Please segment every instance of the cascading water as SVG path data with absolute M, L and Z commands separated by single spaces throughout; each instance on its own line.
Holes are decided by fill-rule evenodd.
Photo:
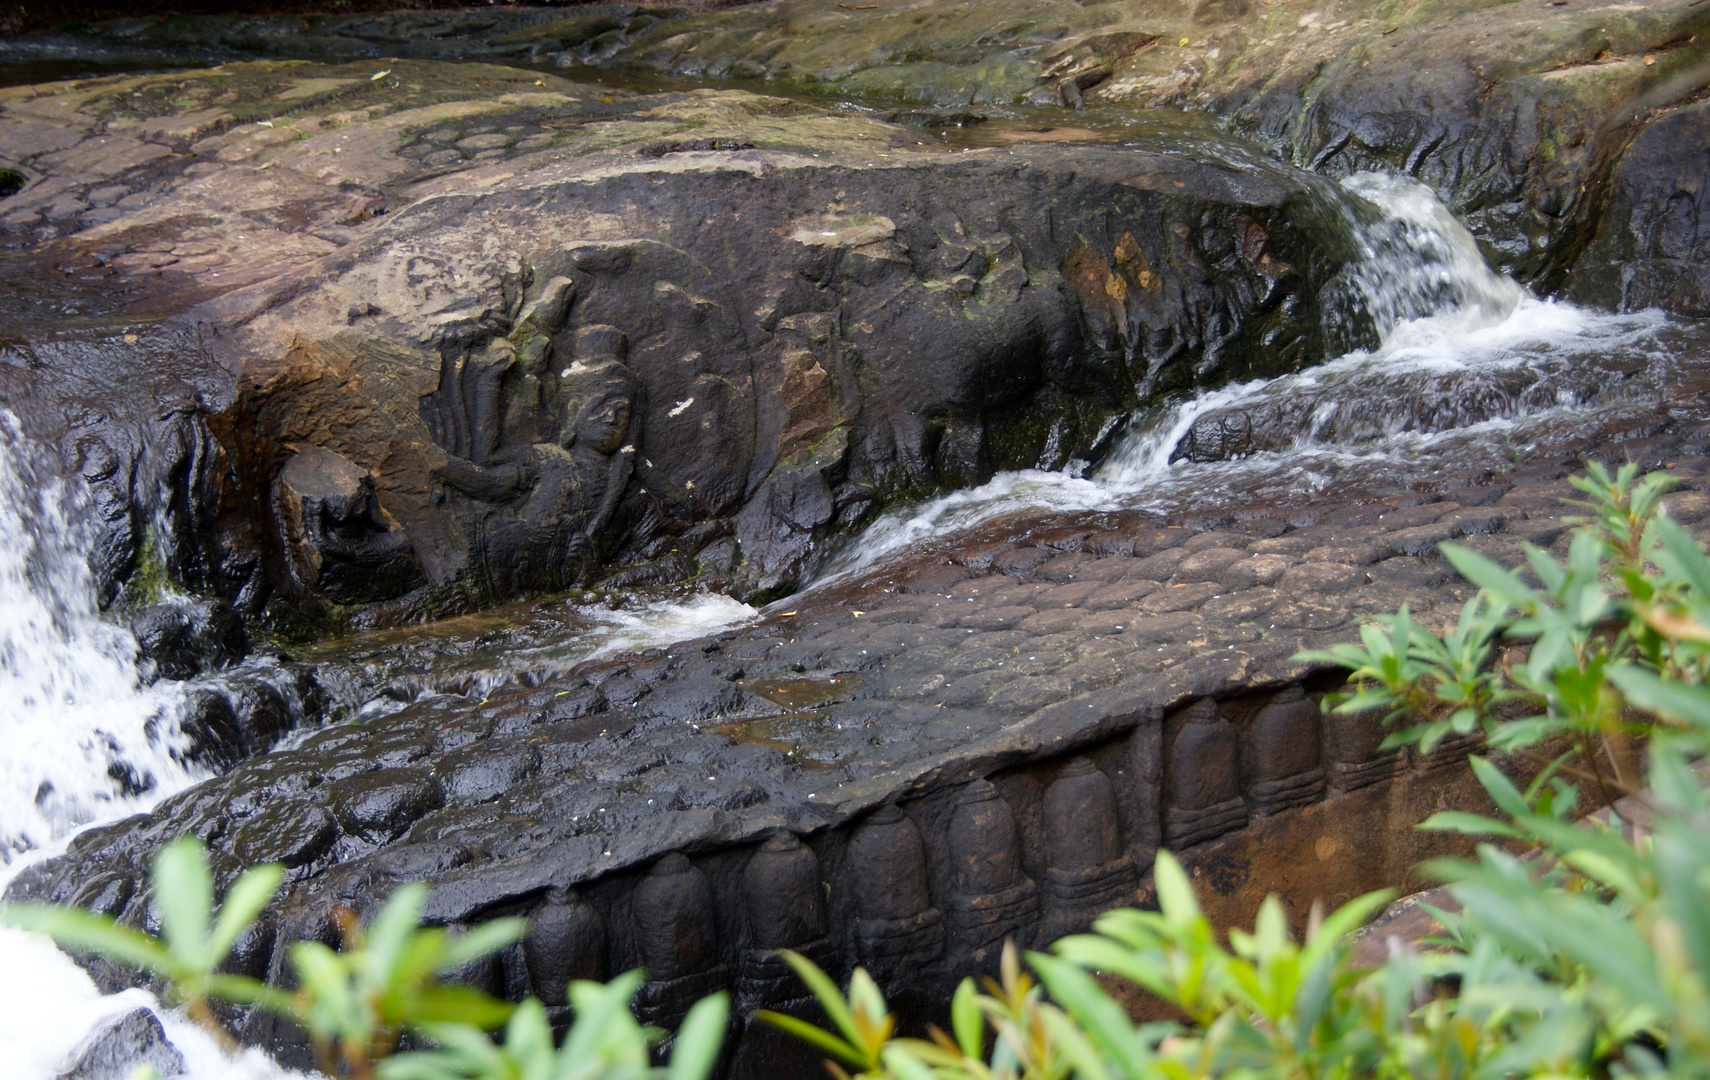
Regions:
M 1497 468 L 1515 462 L 1532 440 L 1570 437 L 1630 408 L 1651 409 L 1677 370 L 1688 330 L 1653 313 L 1611 317 L 1536 299 L 1486 266 L 1472 239 L 1427 189 L 1410 181 L 1361 174 L 1344 182 L 1347 191 L 1380 211 L 1359 227 L 1366 258 L 1348 271 L 1345 284 L 1378 329 L 1382 344 L 1294 375 L 1223 387 L 1134 418 L 1125 441 L 1094 473 L 1023 470 L 880 520 L 826 566 L 815 585 L 851 578 L 903 551 L 1011 513 L 1140 510 L 1165 512 L 1308 494 L 1339 483 L 1405 483 L 1451 462 Z M 179 683 L 144 684 L 131 635 L 100 618 L 77 524 L 78 492 L 39 466 L 11 417 L 0 414 L 0 723 L 7 752 L 0 764 L 0 887 L 25 864 L 60 849 L 75 828 L 137 811 L 194 781 L 177 726 L 185 695 Z M 720 597 L 678 597 L 620 606 L 553 601 L 324 646 L 320 668 L 348 673 L 339 706 L 361 716 L 431 693 L 481 693 L 502 680 L 536 681 L 608 650 L 642 648 L 718 631 L 752 617 L 753 609 Z M 77 966 L 40 938 L 0 930 L 0 970 L 33 972 L 31 980 L 0 980 L 0 1059 L 22 1080 L 49 1080 L 93 1023 L 152 1000 L 140 990 L 103 998 Z M 182 1018 L 163 1012 L 171 1040 L 185 1052 L 194 1078 L 287 1076 L 256 1052 L 234 1062 Z
M 135 640 L 122 629 L 99 618 L 74 489 L 42 468 L 10 415 L 0 414 L 0 736 L 8 752 L 0 760 L 0 851 L 5 859 L 55 842 L 79 825 L 128 813 L 194 779 L 174 751 L 184 749 L 177 722 L 183 699 L 173 684 L 142 685 Z
M 87 560 L 88 536 L 80 525 L 83 496 L 75 482 L 62 480 L 22 435 L 15 417 L 0 411 L 0 748 L 0 891 L 29 864 L 58 853 L 79 828 L 138 813 L 205 775 L 185 761 L 190 742 L 179 727 L 188 707 L 187 684 L 164 680 L 148 683 L 136 640 L 127 630 L 101 617 Z M 754 609 L 724 596 L 695 596 L 633 603 L 626 608 L 564 602 L 539 604 L 331 646 L 323 672 L 344 671 L 346 699 L 335 704 L 357 715 L 388 711 L 415 697 L 436 692 L 483 693 L 501 681 L 546 677 L 608 652 L 648 648 L 721 630 L 754 617 Z M 231 1059 L 204 1032 L 139 989 L 103 996 L 80 968 L 42 937 L 0 928 L 0 990 L 0 1074 L 10 1080 L 54 1080 L 89 1031 L 140 1006 L 154 1008 L 187 1063 L 189 1080 L 284 1080 L 293 1076 L 253 1049 Z M 242 669 L 253 677 L 266 676 L 269 659 L 256 656 Z M 197 680 L 206 689 L 221 690 L 224 675 Z M 432 679 L 410 676 L 426 668 Z
M 1005 472 L 984 485 L 884 516 L 825 564 L 812 587 L 852 579 L 905 549 L 1009 515 L 1039 511 L 1199 511 L 1266 498 L 1308 496 L 1335 484 L 1405 485 L 1444 466 L 1511 468 L 1537 441 L 1570 439 L 1628 413 L 1651 415 L 1679 371 L 1694 331 L 1655 312 L 1611 316 L 1533 297 L 1517 283 L 1489 269 L 1472 237 L 1428 187 L 1411 180 L 1366 173 L 1343 180 L 1343 189 L 1379 212 L 1355 224 L 1365 257 L 1347 271 L 1345 285 L 1378 330 L 1381 344 L 1295 374 L 1220 387 L 1133 418 L 1126 438 L 1096 470 Z
M 177 725 L 185 700 L 178 683 L 144 684 L 130 633 L 100 618 L 87 561 L 79 489 L 55 476 L 20 432 L 16 418 L 0 411 L 0 746 L 0 849 L 7 865 L 0 872 L 0 891 L 25 865 L 58 852 L 77 828 L 135 814 L 199 778 L 184 762 L 185 741 Z M 0 1060 L 9 1079 L 47 1080 L 59 1075 L 85 1034 L 109 1018 L 157 1003 L 143 990 L 103 996 L 84 972 L 43 938 L 0 928 L 0 1033 Z M 171 1040 L 183 1052 L 192 1080 L 278 1080 L 290 1076 L 255 1051 L 230 1060 L 210 1038 L 170 1011 L 158 1010 Z

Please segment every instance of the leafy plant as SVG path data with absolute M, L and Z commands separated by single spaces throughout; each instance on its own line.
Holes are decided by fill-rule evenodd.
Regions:
M 259 915 L 283 880 L 283 869 L 271 864 L 250 869 L 234 882 L 216 911 L 212 878 L 200 841 L 185 837 L 164 847 L 154 860 L 151 876 L 153 900 L 158 909 L 161 931 L 158 938 L 121 924 L 109 917 L 72 907 L 23 903 L 6 905 L 0 912 L 0 922 L 50 936 L 64 948 L 97 954 L 160 978 L 167 984 L 169 1001 L 183 1005 L 189 1015 L 230 1045 L 229 1037 L 217 1023 L 209 1006 L 212 999 L 249 1005 L 270 996 L 266 985 L 246 977 L 223 974 L 218 971 L 243 933 Z
M 648 1080 L 707 1080 L 717 1062 L 728 1022 L 728 995 L 721 992 L 699 1001 L 691 1008 L 677 1034 L 668 1068 L 661 1070 L 650 1066 L 649 1048 L 664 1032 L 639 1025 L 632 1016 L 631 1001 L 643 982 L 643 972 L 634 970 L 606 984 L 575 980 L 567 990 L 576 1017 L 561 1046 L 556 1049 L 546 1009 L 536 998 L 523 1002 L 512 1014 L 499 1046 L 476 1026 L 466 1023 L 424 1025 L 425 1032 L 439 1045 L 439 1049 L 398 1055 L 380 1064 L 381 1080 Z
M 1406 608 L 1362 628 L 1361 641 L 1301 656 L 1347 668 L 1355 689 L 1330 701 L 1339 712 L 1373 711 L 1408 724 L 1385 740 L 1386 747 L 1417 742 L 1427 753 L 1446 735 L 1482 732 L 1492 747 L 1531 758 L 1545 770 L 1545 782 L 1558 776 L 1592 785 L 1605 804 L 1640 788 L 1634 739 L 1672 720 L 1628 708 L 1619 683 L 1632 670 L 1648 671 L 1678 682 L 1699 683 L 1710 665 L 1710 561 L 1690 534 L 1658 511 L 1671 478 L 1658 472 L 1640 479 L 1635 465 L 1624 466 L 1613 476 L 1595 462 L 1571 483 L 1587 495 L 1564 562 L 1527 543 L 1525 571 L 1509 569 L 1466 547 L 1444 543 L 1442 553 L 1480 591 L 1463 607 L 1458 622 L 1439 636 L 1418 623 Z M 1523 644 L 1525 659 L 1494 661 L 1502 639 Z M 1547 739 L 1565 740 L 1569 748 L 1553 759 L 1540 757 L 1534 748 Z
M 317 941 L 294 942 L 289 955 L 300 988 L 279 1009 L 307 1029 L 322 1071 L 362 1078 L 372 1075 L 374 1062 L 393 1053 L 405 1026 L 424 1030 L 430 1024 L 460 1021 L 481 1030 L 496 1028 L 508 1019 L 512 1007 L 470 986 L 444 982 L 443 977 L 520 939 L 526 931 L 525 919 L 496 919 L 455 938 L 440 928 L 422 928 L 420 919 L 426 897 L 426 886 L 413 882 L 396 890 L 365 929 L 349 909 L 339 911 L 344 947 L 338 952 Z
M 164 847 L 151 865 L 151 890 L 162 924 L 159 938 L 82 909 L 50 904 L 13 904 L 0 907 L 0 923 L 46 934 L 67 949 L 92 953 L 157 976 L 167 985 L 167 996 L 229 1047 L 234 1044 L 211 1009 L 214 1001 L 261 1007 L 305 1028 L 324 1074 L 365 1080 L 706 1080 L 716 1065 L 728 1017 L 728 997 L 719 993 L 694 1005 L 681 1027 L 667 1069 L 650 1066 L 651 1047 L 665 1033 L 636 1023 L 629 1006 L 645 975 L 635 970 L 607 984 L 575 981 L 567 990 L 574 1018 L 561 1048 L 556 1048 L 545 1006 L 533 998 L 516 1007 L 448 979 L 454 972 L 515 942 L 527 931 L 525 919 L 493 920 L 459 936 L 420 923 L 427 890 L 417 882 L 396 889 L 365 927 L 348 909 L 339 912 L 343 948 L 335 950 L 317 941 L 296 942 L 288 953 L 298 986 L 291 992 L 218 971 L 243 933 L 257 918 L 284 879 L 281 867 L 252 868 L 236 880 L 217 909 L 205 850 L 198 839 L 183 838 Z M 438 1044 L 434 1049 L 397 1053 L 398 1041 L 407 1028 Z M 495 1045 L 488 1031 L 504 1026 L 504 1042 Z
M 1262 906 L 1252 933 L 1232 929 L 1221 945 L 1177 860 L 1161 852 L 1154 867 L 1160 911 L 1111 911 L 1084 934 L 1026 956 L 1029 978 L 1013 945 L 1006 948 L 1000 981 L 962 982 L 950 1006 L 952 1035 L 933 1029 L 928 1040 L 899 1037 L 881 994 L 859 970 L 847 995 L 802 957 L 789 958 L 840 1032 L 820 1031 L 797 1019 L 762 1016 L 871 1076 L 906 1080 L 1187 1080 L 1197 1078 L 1494 1080 L 1509 1077 L 1710 1077 L 1710 798 L 1699 771 L 1710 757 L 1710 687 L 1703 685 L 1710 637 L 1710 560 L 1685 531 L 1657 512 L 1665 480 L 1595 468 L 1576 483 L 1588 497 L 1563 563 L 1534 547 L 1525 549 L 1530 580 L 1464 548 L 1444 545 L 1451 562 L 1481 588 L 1452 628 L 1435 635 L 1404 610 L 1365 629 L 1361 642 L 1313 655 L 1350 669 L 1355 689 L 1328 707 L 1380 713 L 1405 725 L 1389 744 L 1417 741 L 1427 750 L 1448 734 L 1483 732 L 1497 748 L 1527 754 L 1548 738 L 1569 744 L 1524 791 L 1482 757 L 1471 762 L 1500 816 L 1440 812 L 1420 826 L 1482 836 L 1476 859 L 1430 863 L 1462 909 L 1457 915 L 1430 908 L 1445 928 L 1428 952 L 1394 947 L 1386 964 L 1362 971 L 1351 965 L 1349 935 L 1386 901 L 1383 893 L 1363 897 L 1325 917 L 1315 909 L 1299 942 L 1274 896 Z M 1136 1024 L 1106 987 L 1114 980 L 1152 994 L 1180 1015 L 1173 1023 Z M 1625 793 L 1633 820 L 1581 815 L 1581 782 L 1608 800 Z M 1523 660 L 1496 653 L 1504 637 L 1530 646 Z M 1647 739 L 1647 768 L 1629 742 L 1637 734 Z

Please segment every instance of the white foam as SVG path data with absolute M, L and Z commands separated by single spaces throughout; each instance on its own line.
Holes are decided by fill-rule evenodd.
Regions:
M 641 651 L 718 633 L 748 623 L 759 616 L 758 609 L 728 596 L 710 593 L 697 595 L 683 601 L 660 601 L 647 604 L 639 611 L 592 607 L 582 609 L 584 614 L 598 624 L 583 639 L 591 646 L 582 660 L 596 659 L 625 652 Z
M 0 746 L 0 847 L 6 855 L 52 843 L 85 822 L 125 814 L 190 781 L 192 774 L 172 753 L 183 744 L 177 721 L 182 698 L 173 687 L 143 688 L 137 666 L 135 641 L 128 632 L 100 618 L 87 559 L 87 539 L 78 522 L 78 491 L 37 466 L 13 416 L 0 413 Z M 127 770 L 144 793 L 129 795 L 110 773 Z
M 1613 316 L 1531 296 L 1522 286 L 1487 267 L 1473 238 L 1428 187 L 1410 179 L 1365 173 L 1344 180 L 1345 189 L 1380 209 L 1382 219 L 1356 226 L 1365 259 L 1348 271 L 1349 280 L 1380 333 L 1379 348 L 1355 351 L 1301 372 L 1208 390 L 1133 418 L 1124 439 L 1089 478 L 1077 470 L 1004 472 L 981 486 L 886 514 L 830 559 L 810 586 L 816 588 L 864 573 L 891 556 L 1007 516 L 1038 511 L 1160 510 L 1231 505 L 1251 496 L 1317 493 L 1354 471 L 1377 478 L 1386 468 L 1397 474 L 1427 453 L 1455 448 L 1472 462 L 1478 448 L 1500 448 L 1505 439 L 1525 439 L 1526 424 L 1588 416 L 1587 410 L 1654 393 L 1662 368 L 1676 359 L 1660 337 L 1674 325 L 1658 311 Z M 1199 464 L 1170 458 L 1195 423 L 1218 410 L 1284 408 L 1298 424 L 1290 447 L 1263 450 L 1246 459 Z M 1607 379 L 1596 366 L 1613 357 L 1626 367 Z M 1626 379 L 1634 365 L 1645 369 L 1644 378 Z
M 0 412 L 0 749 L 0 848 L 8 864 L 0 869 L 0 891 L 29 864 L 60 852 L 79 826 L 109 821 L 143 810 L 200 778 L 173 753 L 184 745 L 177 719 L 184 699 L 174 683 L 142 686 L 134 637 L 100 616 L 87 560 L 88 536 L 79 519 L 83 493 L 42 467 L 12 414 Z M 103 996 L 84 971 L 43 937 L 0 927 L 0 1072 L 10 1080 L 52 1080 L 73 1063 L 71 1058 L 85 1038 L 104 1021 L 142 1006 L 154 1008 L 187 1062 L 189 1080 L 283 1080 L 291 1076 L 255 1050 L 229 1059 L 209 1035 L 141 989 Z M 111 772 L 126 770 L 145 791 L 127 794 Z

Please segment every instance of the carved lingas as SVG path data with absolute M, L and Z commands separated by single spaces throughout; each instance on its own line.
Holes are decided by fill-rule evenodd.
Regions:
M 530 918 L 528 934 L 523 943 L 524 960 L 534 994 L 550 1006 L 564 1005 L 566 988 L 571 980 L 604 980 L 607 976 L 606 930 L 601 915 L 573 889 L 553 888 L 546 901 Z
M 1242 734 L 1240 756 L 1248 809 L 1256 817 L 1315 802 L 1324 792 L 1325 780 L 1319 759 L 1318 704 L 1295 685 L 1278 693 L 1254 715 Z
M 950 857 L 959 890 L 945 904 L 956 968 L 981 968 L 995 961 L 1005 937 L 1016 937 L 1024 946 L 1038 914 L 1038 886 L 1023 874 L 1014 814 L 993 784 L 983 778 L 964 787 L 952 816 L 949 835 Z
M 1457 765 L 1485 742 L 1484 732 L 1475 730 L 1469 733 L 1448 735 L 1439 741 L 1429 754 L 1420 753 L 1417 745 L 1410 747 L 1408 753 L 1416 766 L 1426 773 Z
M 1099 913 L 1134 902 L 1135 881 L 1133 860 L 1124 853 L 1114 788 L 1107 776 L 1083 756 L 1068 763 L 1045 794 L 1044 811 L 1048 844 L 1047 915 L 1041 929 L 1041 941 L 1084 929 Z
M 887 979 L 908 968 L 936 960 L 944 949 L 944 930 L 941 912 L 931 904 L 923 840 L 916 825 L 894 805 L 887 805 L 872 813 L 849 841 L 848 858 L 856 911 L 852 936 L 858 959 L 875 977 Z
M 1328 762 L 1330 787 L 1343 792 L 1360 789 L 1392 777 L 1407 767 L 1406 753 L 1401 749 L 1379 750 L 1386 732 L 1377 712 L 1329 713 L 1324 714 L 1324 752 Z
M 672 853 L 655 862 L 647 877 L 638 884 L 632 896 L 633 931 L 637 950 L 651 977 L 636 997 L 635 1012 L 641 1021 L 673 1029 L 694 1002 L 727 984 L 727 970 L 717 962 L 716 935 L 711 889 L 704 874 L 680 853 Z
M 744 951 L 735 987 L 740 1004 L 746 1010 L 764 1006 L 772 1007 L 807 996 L 802 984 L 775 950 L 789 949 L 807 956 L 822 967 L 834 967 L 835 949 L 826 936 L 826 917 L 818 857 L 792 833 L 777 832 L 755 850 L 743 872 L 741 887 L 752 945 Z
M 1240 793 L 1236 732 L 1220 715 L 1215 701 L 1208 698 L 1197 702 L 1167 720 L 1167 806 L 1164 823 L 1165 845 L 1178 848 L 1196 844 L 1242 827 L 1246 821 L 1246 809 Z

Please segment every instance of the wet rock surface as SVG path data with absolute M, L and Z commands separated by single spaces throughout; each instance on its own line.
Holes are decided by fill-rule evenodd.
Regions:
M 1710 106 L 1700 100 L 1658 116 L 1636 135 L 1614 171 L 1608 202 L 1595 236 L 1575 267 L 1568 294 L 1576 299 L 1631 310 L 1653 305 L 1699 318 L 1710 315 L 1710 284 L 1703 269 L 1710 228 L 1700 204 L 1706 172 L 1710 172 Z
M 96 491 L 108 592 L 154 557 L 177 580 L 304 634 L 333 622 L 394 623 L 569 587 L 620 567 L 622 585 L 705 576 L 748 596 L 786 593 L 825 545 L 897 498 L 982 480 L 1001 467 L 1056 466 L 1103 453 L 1136 403 L 1173 391 L 1307 365 L 1373 338 L 1337 276 L 1356 249 L 1329 187 L 1187 118 L 1158 122 L 1118 147 L 1043 143 L 946 150 L 909 126 L 741 91 L 633 93 L 510 68 L 403 60 L 330 66 L 258 62 L 163 76 L 128 76 L 0 91 L 0 148 L 29 182 L 3 202 L 1 273 L 19 337 L 0 394 Z
M 121 1016 L 98 1030 L 74 1054 L 74 1060 L 70 1067 L 60 1074 L 59 1080 L 127 1080 L 143 1067 L 151 1066 L 161 1078 L 180 1076 L 186 1071 L 182 1053 L 168 1041 L 159 1019 L 148 1009 L 139 1008 Z
M 1011 938 L 1039 944 L 1148 894 L 1157 848 L 1180 850 L 1217 911 L 1238 919 L 1271 887 L 1297 908 L 1395 882 L 1432 849 L 1407 830 L 1429 808 L 1476 805 L 1460 740 L 1425 758 L 1383 750 L 1375 719 L 1321 714 L 1336 676 L 1293 660 L 1406 603 L 1428 624 L 1451 622 L 1469 592 L 1436 552 L 1450 539 L 1515 564 L 1526 542 L 1561 550 L 1572 474 L 1590 453 L 1675 474 L 1669 512 L 1698 534 L 1710 528 L 1710 437 L 1696 341 L 1665 327 L 1652 342 L 1678 365 L 1571 355 L 1397 393 L 1394 373 L 1337 378 L 1204 411 L 1173 449 L 1194 468 L 1288 449 L 1320 433 L 1347 459 L 1395 432 L 1534 420 L 1476 445 L 1449 440 L 1243 491 L 1178 489 L 1141 510 L 1021 514 L 924 542 L 883 564 L 778 604 L 742 630 L 565 669 L 532 657 L 506 686 L 479 672 L 391 682 L 362 668 L 384 643 L 281 650 L 258 627 L 311 638 L 334 627 L 380 630 L 598 581 L 614 592 L 682 581 L 759 600 L 788 594 L 834 545 L 900 501 L 985 480 L 998 470 L 1099 459 L 1165 395 L 1297 370 L 1376 340 L 1349 274 L 1362 208 L 1257 145 L 1333 174 L 1377 166 L 1420 176 L 1445 195 L 1504 267 L 1592 303 L 1700 313 L 1695 198 L 1702 155 L 1700 10 L 1684 0 L 1638 8 L 1430 8 L 1397 18 L 1347 2 L 1303 14 L 1216 2 L 1162 13 L 1143 3 L 856 7 L 792 0 L 700 15 L 626 8 L 197 24 L 196 56 L 226 67 L 0 89 L 1 405 L 85 484 L 101 598 L 124 609 L 152 677 L 190 680 L 187 756 L 220 774 L 20 875 L 9 895 L 72 902 L 152 926 L 145 867 L 160 843 L 190 833 L 207 841 L 222 882 L 258 861 L 287 866 L 287 891 L 241 948 L 242 970 L 282 982 L 289 942 L 331 939 L 333 907 L 370 911 L 398 882 L 428 881 L 430 920 L 456 928 L 506 913 L 532 917 L 530 939 L 467 976 L 496 994 L 559 1001 L 564 980 L 647 966 L 643 1019 L 670 1027 L 699 996 L 730 987 L 742 1007 L 809 1008 L 774 950 L 793 947 L 839 972 L 864 964 L 916 1020 Z M 732 90 L 587 81 L 633 72 L 775 81 L 868 96 L 842 105 Z M 127 64 L 185 58 L 187 22 L 81 32 Z M 733 1076 L 808 1075 L 785 1043 L 748 1031 L 733 1049 Z M 302 1035 L 261 1016 L 238 1018 L 244 1038 L 304 1064 Z M 1132 105 L 1184 103 L 1224 114 L 1258 144 L 1182 114 L 1134 114 Z M 305 717 L 339 719 L 274 747 Z M 411 704 L 357 713 L 377 692 Z
M 1039 942 L 1084 926 L 1101 910 L 1143 900 L 1157 847 L 1179 850 L 1225 904 L 1285 879 L 1252 877 L 1282 836 L 1321 862 L 1351 835 L 1385 846 L 1384 820 L 1417 800 L 1475 799 L 1453 785 L 1469 742 L 1420 758 L 1380 749 L 1375 717 L 1324 717 L 1317 701 L 1336 681 L 1292 656 L 1350 638 L 1363 619 L 1407 605 L 1427 624 L 1451 623 L 1470 590 L 1434 551 L 1448 539 L 1513 564 L 1527 541 L 1561 551 L 1578 456 L 1541 457 L 1525 468 L 1441 493 L 1414 491 L 1281 504 L 1173 520 L 1129 514 L 1027 517 L 944 541 L 871 575 L 803 596 L 744 630 L 585 666 L 539 685 L 502 687 L 481 698 L 435 695 L 379 721 L 330 727 L 167 800 L 154 813 L 83 834 L 64 857 L 24 873 L 8 895 L 84 902 L 92 884 L 128 922 L 149 919 L 143 869 L 156 846 L 186 832 L 207 840 L 222 880 L 262 857 L 286 863 L 289 882 L 253 964 L 281 979 L 287 942 L 326 934 L 334 906 L 368 910 L 401 881 L 427 880 L 429 920 L 458 927 L 506 912 L 535 915 L 538 935 L 482 976 L 497 993 L 545 993 L 568 972 L 607 973 L 646 963 L 653 975 L 642 1001 L 649 1020 L 671 1024 L 697 996 L 730 985 L 748 1006 L 788 1004 L 798 993 L 767 950 L 798 947 L 835 968 L 865 964 L 905 1001 L 930 1001 L 951 976 L 990 965 L 1004 936 Z M 1668 511 L 1696 534 L 1709 530 L 1710 434 L 1690 428 L 1624 444 L 1630 455 L 1679 479 Z M 295 1061 L 298 1037 L 258 1018 L 245 1033 Z
M 1227 117 L 1295 162 L 1335 173 L 1377 168 L 1414 174 L 1432 185 L 1476 231 L 1496 264 L 1546 288 L 1586 290 L 1571 275 L 1598 270 L 1580 256 L 1598 231 L 1626 229 L 1611 188 L 1629 142 L 1680 139 L 1679 123 L 1666 119 L 1710 82 L 1706 13 L 1688 0 L 1639 5 L 1461 3 L 1397 9 L 1363 0 L 1335 0 L 1303 9 L 1225 0 L 1183 4 L 1128 0 L 1085 6 L 1065 0 L 944 5 L 918 0 L 870 8 L 811 0 L 703 12 L 615 5 L 560 12 L 539 10 L 266 20 L 180 20 L 94 28 L 66 37 L 17 38 L 6 46 L 19 59 L 70 47 L 93 59 L 190 63 L 271 54 L 333 61 L 372 56 L 433 56 L 705 79 L 753 80 L 908 104 L 905 113 L 928 128 L 960 125 L 955 116 L 1021 105 L 1096 110 L 1101 104 L 1193 106 Z M 1664 303 L 1695 313 L 1696 298 L 1663 276 L 1636 290 L 1595 286 L 1598 302 Z M 1651 215 L 1697 190 L 1686 182 L 1663 193 Z M 1693 131 L 1687 158 L 1703 154 L 1703 134 Z M 1641 229 L 1639 248 L 1658 242 Z

